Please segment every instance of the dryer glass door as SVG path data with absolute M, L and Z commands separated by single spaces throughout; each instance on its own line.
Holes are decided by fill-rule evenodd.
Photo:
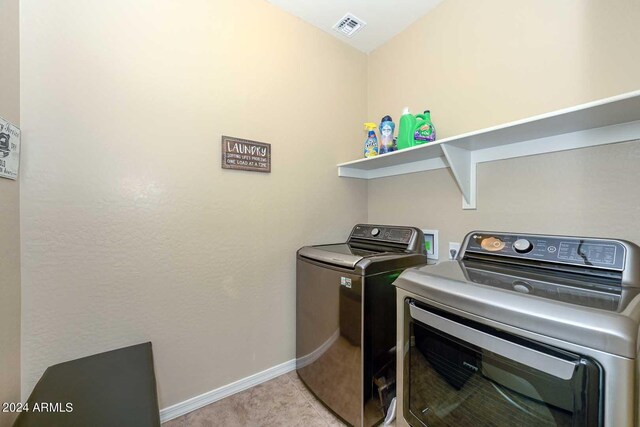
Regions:
M 408 328 L 411 345 L 405 360 L 405 394 L 404 411 L 412 425 L 433 427 L 444 426 L 532 426 L 601 426 L 602 422 L 600 383 L 601 371 L 598 365 L 589 359 L 558 349 L 511 335 L 416 302 L 407 302 L 406 309 L 410 311 Z

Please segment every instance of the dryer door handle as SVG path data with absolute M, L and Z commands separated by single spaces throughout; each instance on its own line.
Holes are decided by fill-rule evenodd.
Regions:
M 504 357 L 561 379 L 568 380 L 572 378 L 579 363 L 573 361 L 565 360 L 531 348 L 524 346 L 465 325 L 446 318 L 418 307 L 411 301 L 410 306 L 410 314 L 412 318 L 433 328 L 448 334 L 466 342 Z

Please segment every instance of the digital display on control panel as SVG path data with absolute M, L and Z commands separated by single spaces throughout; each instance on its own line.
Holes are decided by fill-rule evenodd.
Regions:
M 499 256 L 578 265 L 621 270 L 624 268 L 625 248 L 621 242 L 611 240 L 589 239 L 574 239 L 556 236 L 524 235 L 493 233 L 477 233 L 472 235 L 464 252 L 482 253 L 491 256 Z
M 356 226 L 353 231 L 351 237 L 360 238 L 391 241 L 391 242 L 408 243 L 410 242 L 413 232 L 411 229 L 407 228 L 385 227 L 367 226 Z
M 408 243 L 411 236 L 411 230 L 405 229 L 395 229 L 391 229 L 385 230 L 383 237 L 388 240 L 401 242 Z
M 615 264 L 616 250 L 616 246 L 603 244 L 594 244 L 574 242 L 561 242 L 558 249 L 558 259 L 572 261 L 583 261 L 587 263 L 595 263 L 612 266 Z

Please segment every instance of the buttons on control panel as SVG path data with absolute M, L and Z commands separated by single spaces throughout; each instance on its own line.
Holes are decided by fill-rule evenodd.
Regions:
M 513 244 L 513 248 L 516 252 L 521 253 L 526 253 L 530 252 L 533 248 L 533 245 L 529 240 L 525 239 L 517 239 Z
M 559 236 L 526 235 L 495 233 L 473 233 L 463 252 L 471 252 L 482 253 L 488 256 L 496 256 L 527 259 L 565 264 L 570 264 L 591 267 L 623 270 L 625 261 L 626 249 L 622 242 L 614 240 L 578 238 Z
M 500 251 L 501 250 L 505 247 L 505 242 L 500 239 L 496 237 L 488 237 L 481 240 L 481 247 L 486 250 L 492 252 Z
M 355 227 L 352 233 L 351 238 L 357 238 L 372 239 L 376 241 L 386 240 L 390 242 L 407 244 L 411 242 L 411 239 L 414 233 L 410 228 L 397 227 L 369 226 L 360 225 Z

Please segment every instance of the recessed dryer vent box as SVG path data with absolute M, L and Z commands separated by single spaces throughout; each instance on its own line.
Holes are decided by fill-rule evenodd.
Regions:
M 434 230 L 422 229 L 424 235 L 425 243 L 425 247 L 427 254 L 428 259 L 438 260 L 438 230 Z

